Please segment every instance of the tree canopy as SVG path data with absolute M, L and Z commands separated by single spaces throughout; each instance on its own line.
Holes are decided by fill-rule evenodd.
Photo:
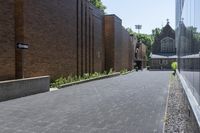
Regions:
M 147 57 L 149 60 L 152 49 L 153 40 L 152 35 L 144 34 L 138 34 L 137 32 L 136 36 L 138 40 L 139 41 L 143 43 L 147 46 L 147 52 L 146 50 Z
M 101 0 L 89 0 L 94 6 L 103 11 L 106 9 L 106 8 L 105 4 L 104 6 Z
M 153 41 L 155 44 L 155 41 L 159 36 L 162 30 L 163 29 L 157 28 L 153 29 L 152 32 Z
M 130 33 L 128 34 L 134 34 L 133 30 L 129 27 L 125 29 Z

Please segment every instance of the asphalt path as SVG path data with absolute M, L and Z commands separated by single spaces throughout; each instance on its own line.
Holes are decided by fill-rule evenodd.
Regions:
M 44 93 L 8 101 L 0 103 L 0 133 L 161 133 L 163 129 L 163 123 L 168 92 L 169 76 L 171 72 L 150 71 L 141 71 L 139 72 L 134 72 L 126 75 L 82 84 L 73 86 L 56 91 Z

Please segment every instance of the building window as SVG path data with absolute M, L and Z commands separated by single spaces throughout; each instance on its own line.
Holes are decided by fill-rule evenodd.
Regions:
M 166 37 L 162 39 L 161 42 L 161 52 L 166 52 L 171 53 L 175 52 L 175 43 L 174 39 L 173 39 L 169 37 Z

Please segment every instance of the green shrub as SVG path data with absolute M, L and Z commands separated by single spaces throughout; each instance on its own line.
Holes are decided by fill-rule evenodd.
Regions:
M 177 62 L 172 62 L 171 66 L 172 70 L 176 71 L 174 70 L 176 70 L 178 66 Z
M 54 87 L 58 88 L 62 85 L 69 83 L 80 81 L 81 81 L 85 80 L 99 77 L 107 75 L 113 74 L 113 70 L 111 68 L 110 70 L 107 74 L 107 71 L 105 71 L 102 73 L 95 72 L 93 73 L 86 73 L 82 75 L 84 76 L 80 76 L 74 75 L 76 76 L 71 76 L 71 75 L 66 78 L 65 77 L 61 77 L 57 79 L 51 83 L 51 87 L 55 88 Z
M 122 69 L 120 72 L 120 74 L 124 74 L 128 73 L 128 70 L 126 69 Z
M 83 76 L 84 79 L 89 79 L 90 78 L 90 74 L 89 73 L 85 73 Z
M 107 71 L 104 71 L 103 74 L 104 76 L 108 74 Z
M 69 81 L 65 78 L 63 77 L 61 77 L 57 79 L 52 83 L 51 82 L 51 87 L 58 87 L 63 84 L 65 84 Z
M 108 75 L 113 74 L 113 70 L 112 67 L 109 71 Z

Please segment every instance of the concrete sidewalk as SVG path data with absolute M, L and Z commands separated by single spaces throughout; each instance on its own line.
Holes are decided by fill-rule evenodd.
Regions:
M 154 72 L 145 71 L 143 72 L 135 72 L 127 75 L 91 82 L 70 87 L 60 90 L 36 95 L 0 103 L 0 133 L 162 133 L 163 121 L 165 111 L 166 101 L 168 93 L 169 72 L 160 72 L 158 71 Z

